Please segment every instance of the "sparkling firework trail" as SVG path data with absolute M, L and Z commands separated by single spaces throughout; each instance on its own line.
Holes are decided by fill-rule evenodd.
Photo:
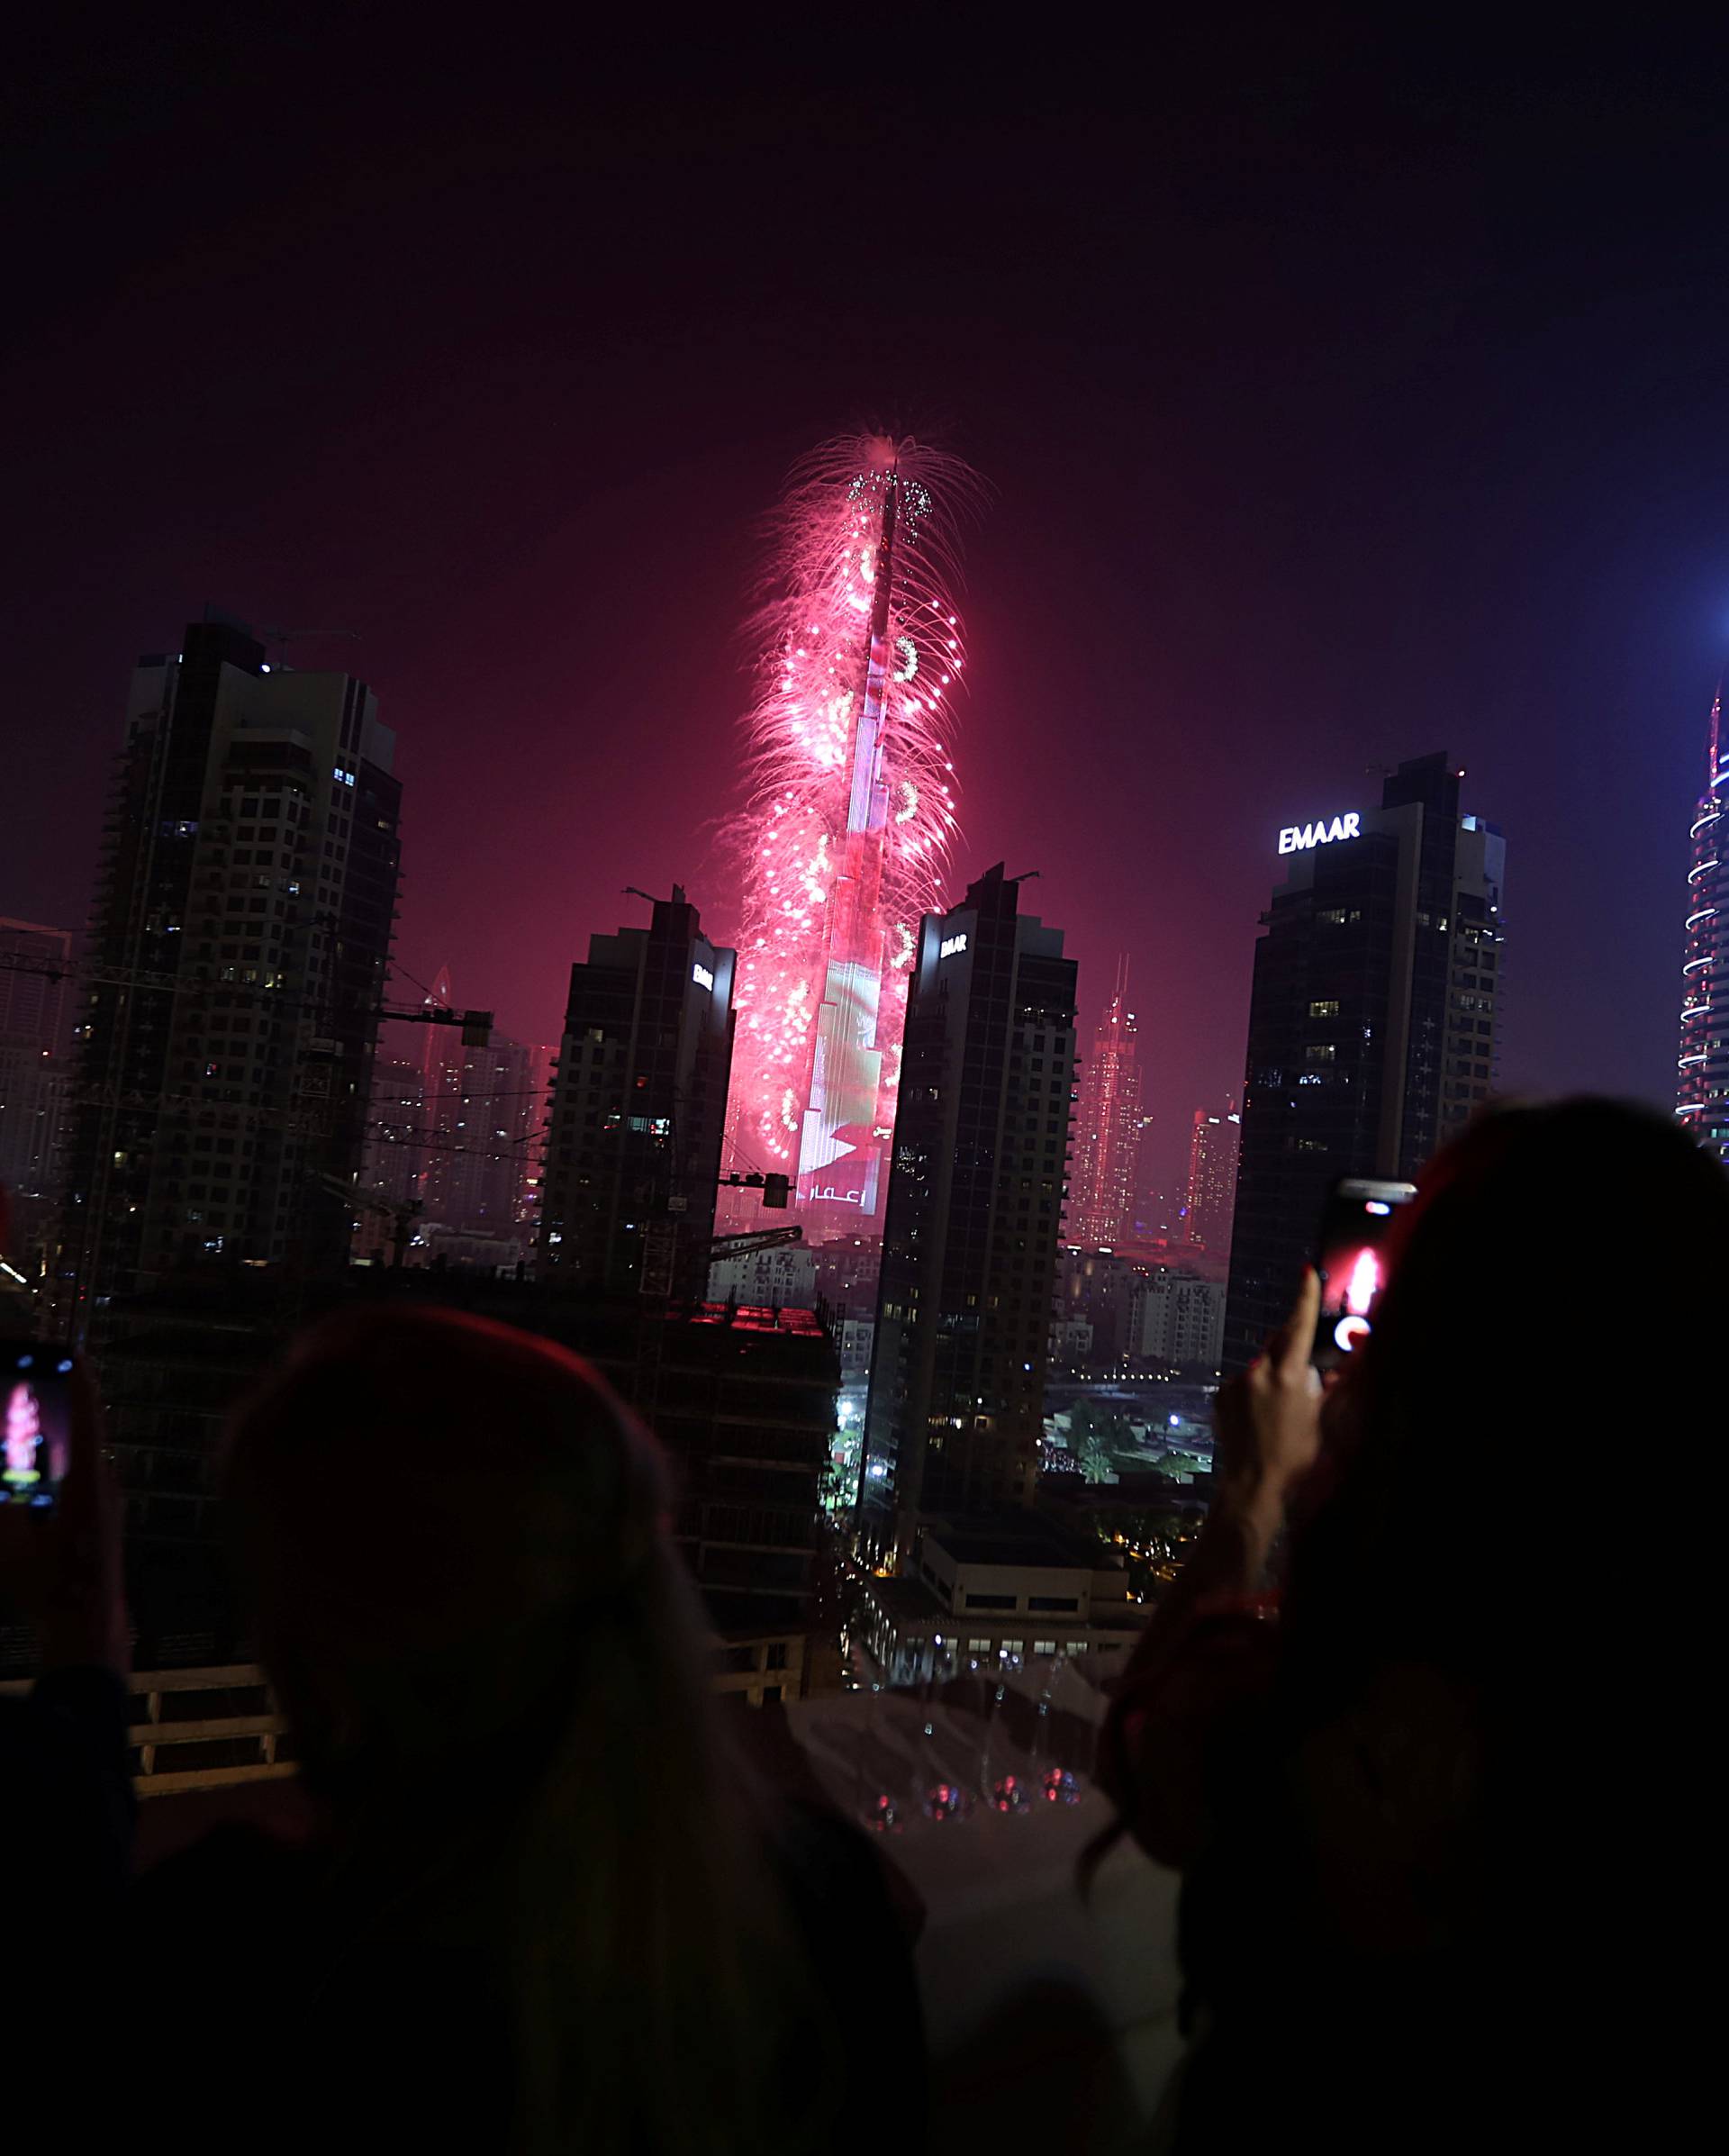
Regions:
M 735 1166 L 796 1173 L 800 1201 L 813 1227 L 880 1234 L 885 1146 L 892 1123 L 908 983 L 920 914 L 937 904 L 955 827 L 950 712 L 965 666 L 958 613 L 951 597 L 956 528 L 980 503 L 982 485 L 963 462 L 912 441 L 867 435 L 831 440 L 798 466 L 776 518 L 766 597 L 753 623 L 762 654 L 757 700 L 748 718 L 748 799 L 733 833 L 743 881 L 738 1012 L 729 1118 Z

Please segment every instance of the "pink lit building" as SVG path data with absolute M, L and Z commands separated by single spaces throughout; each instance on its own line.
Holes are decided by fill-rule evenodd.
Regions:
M 1136 1019 L 1127 1003 L 1127 961 L 1119 964 L 1116 988 L 1100 1018 L 1079 1077 L 1073 1161 L 1064 1240 L 1086 1247 L 1114 1247 L 1134 1233 L 1136 1179 L 1143 1133 L 1140 1072 L 1136 1062 Z

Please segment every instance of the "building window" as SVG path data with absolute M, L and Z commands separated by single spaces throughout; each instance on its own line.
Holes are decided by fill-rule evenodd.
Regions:
M 1035 1639 L 1033 1645 L 1034 1656 L 1055 1656 L 1058 1651 L 1057 1641 Z
M 966 1644 L 967 1651 L 970 1654 L 986 1654 L 991 1651 L 992 1642 L 988 1636 L 983 1638 L 969 1638 Z
M 1308 1016 L 1312 1019 L 1336 1017 L 1339 1013 L 1340 1004 L 1336 999 L 1310 1001 L 1308 1007 Z

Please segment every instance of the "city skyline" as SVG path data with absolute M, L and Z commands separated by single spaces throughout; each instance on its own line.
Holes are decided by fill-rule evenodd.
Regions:
M 52 92 L 21 113 L 14 144 L 37 190 L 17 268 L 32 299 L 5 361 L 8 409 L 31 415 L 19 452 L 13 663 L 21 820 L 0 903 L 15 917 L 78 926 L 126 668 L 207 599 L 267 625 L 270 663 L 363 673 L 398 726 L 412 811 L 399 950 L 421 976 L 447 961 L 517 1040 L 554 1037 L 573 939 L 629 885 L 699 892 L 714 934 L 738 942 L 722 845 L 754 657 L 736 632 L 777 479 L 810 443 L 855 421 L 939 433 L 991 480 L 997 498 L 967 552 L 968 703 L 956 757 L 963 839 L 945 900 L 999 855 L 1039 868 L 1091 1001 L 1130 952 L 1162 1188 L 1180 1191 L 1187 1116 L 1237 1087 L 1247 1002 L 1239 955 L 1260 906 L 1272 835 L 1349 804 L 1369 764 L 1425 738 L 1453 743 L 1518 849 L 1513 904 L 1525 947 L 1548 954 L 1510 1010 L 1502 1074 L 1512 1090 L 1592 1085 L 1674 1105 L 1676 921 L 1699 724 L 1729 639 L 1728 484 L 1717 385 L 1726 294 L 1708 82 L 1670 53 L 1606 98 L 1585 53 L 1324 52 L 1296 28 L 1215 68 L 1186 53 L 1133 84 L 1061 68 L 1030 85 L 1042 153 L 1028 159 L 1009 85 L 934 56 L 892 101 L 839 108 L 784 59 L 762 71 L 661 53 L 647 74 L 584 70 L 585 87 L 506 81 L 484 51 L 442 84 L 428 55 L 353 44 L 334 69 L 290 43 L 201 51 L 195 83 L 141 23 L 68 66 L 104 86 L 93 131 L 54 131 Z M 885 209 L 878 275 L 837 241 L 837 176 L 917 167 L 903 231 Z

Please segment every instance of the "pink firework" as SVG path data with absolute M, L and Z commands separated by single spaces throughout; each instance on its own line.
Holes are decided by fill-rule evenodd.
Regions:
M 831 440 L 797 467 L 776 518 L 767 599 L 754 620 L 762 652 L 759 697 L 749 717 L 749 798 L 734 832 L 744 881 L 737 1030 L 729 1118 L 734 1166 L 792 1174 L 812 1226 L 880 1233 L 885 1149 L 892 1122 L 908 983 L 919 916 L 937 902 L 956 826 L 950 715 L 965 666 L 958 613 L 951 598 L 955 526 L 976 508 L 983 489 L 964 463 L 906 439 L 864 435 Z

